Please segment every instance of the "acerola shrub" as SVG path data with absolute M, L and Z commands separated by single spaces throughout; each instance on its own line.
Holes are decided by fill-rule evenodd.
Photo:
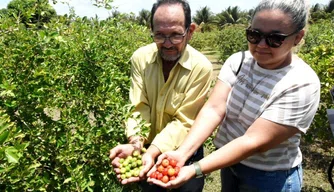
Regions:
M 148 29 L 129 22 L 121 22 L 117 19 L 109 19 L 102 21 L 72 16 L 66 17 L 60 16 L 40 30 L 27 29 L 23 26 L 15 23 L 9 19 L 2 19 L 0 25 L 0 61 L 1 65 L 0 76 L 0 103 L 1 115 L 0 122 L 7 122 L 0 125 L 0 191 L 120 191 L 122 187 L 117 180 L 110 164 L 109 155 L 109 150 L 116 145 L 125 141 L 123 122 L 127 112 L 129 81 L 130 67 L 129 60 L 134 50 L 150 41 Z
M 334 108 L 333 102 L 329 93 L 329 91 L 334 85 L 334 46 L 333 48 L 334 40 L 334 23 L 330 20 L 324 20 L 317 23 L 310 25 L 307 34 L 306 32 L 305 43 L 302 47 L 298 55 L 313 68 L 317 74 L 320 80 L 321 84 L 321 96 L 319 108 L 312 124 L 308 132 L 305 136 L 307 141 L 312 142 L 315 138 L 325 141 L 330 141 L 333 137 L 330 129 L 326 110 L 329 109 Z

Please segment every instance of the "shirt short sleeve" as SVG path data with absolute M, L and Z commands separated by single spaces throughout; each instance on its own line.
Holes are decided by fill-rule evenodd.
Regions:
M 221 69 L 219 74 L 218 79 L 224 82 L 230 86 L 231 88 L 233 85 L 236 80 L 236 73 L 240 65 L 242 57 L 242 52 L 238 52 L 230 56 L 224 63 Z

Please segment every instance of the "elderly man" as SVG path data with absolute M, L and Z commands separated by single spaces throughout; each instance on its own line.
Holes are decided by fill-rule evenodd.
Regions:
M 144 167 L 141 171 L 139 177 L 133 177 L 122 180 L 122 184 L 125 184 L 145 179 L 147 173 L 153 166 L 157 157 L 164 152 L 177 149 L 181 144 L 188 133 L 190 128 L 193 123 L 196 116 L 204 103 L 211 84 L 212 66 L 209 60 L 203 55 L 188 44 L 192 36 L 195 29 L 195 24 L 191 23 L 191 12 L 188 2 L 181 0 L 158 0 L 153 6 L 151 12 L 151 24 L 152 36 L 154 43 L 148 45 L 140 48 L 133 54 L 132 59 L 130 98 L 131 102 L 135 107 L 134 116 L 138 114 L 140 118 L 146 121 L 149 125 L 150 130 L 148 134 L 143 137 L 138 135 L 137 122 L 133 118 L 129 118 L 126 125 L 126 133 L 130 143 L 117 146 L 110 151 L 110 158 L 117 174 L 119 173 L 118 162 L 119 158 L 125 157 L 131 154 L 136 148 L 140 148 L 144 146 L 148 147 L 147 151 L 142 157 Z M 182 186 L 177 190 L 184 191 L 202 191 L 204 184 L 204 178 L 194 178 Z M 162 191 L 166 190 L 154 185 L 149 185 L 144 181 L 140 181 L 144 191 Z M 201 148 L 186 162 L 189 164 L 202 158 L 203 156 L 203 148 Z

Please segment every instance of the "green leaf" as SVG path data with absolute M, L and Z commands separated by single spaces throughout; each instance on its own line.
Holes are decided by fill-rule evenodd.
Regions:
M 19 158 L 18 154 L 18 150 L 14 147 L 9 147 L 5 149 L 5 154 L 7 158 L 9 163 L 18 163 Z
M 63 183 L 64 184 L 68 183 L 73 179 L 71 177 L 66 179 L 65 180 Z
M 31 170 L 29 169 L 35 169 L 41 166 L 43 164 L 37 163 L 36 163 L 32 165 L 27 169 Z
M 9 131 L 4 131 L 0 136 L 0 145 L 1 145 L 5 142 L 8 137 L 9 133 Z

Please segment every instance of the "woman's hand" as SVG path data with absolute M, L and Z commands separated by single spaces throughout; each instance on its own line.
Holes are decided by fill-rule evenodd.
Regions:
M 163 182 L 163 181 L 156 179 L 148 178 L 148 182 L 149 182 L 162 187 L 171 189 L 174 188 L 178 188 L 195 176 L 195 169 L 193 165 L 191 165 L 182 167 L 181 168 L 178 174 L 175 178 L 174 180 L 169 181 L 166 183 Z
M 195 171 L 192 165 L 183 167 L 186 161 L 184 154 L 179 151 L 171 151 L 163 153 L 159 156 L 156 163 L 148 173 L 147 175 L 148 179 L 147 181 L 165 188 L 177 188 L 182 185 L 187 181 L 194 175 Z M 175 178 L 175 180 L 169 181 L 166 183 L 161 180 L 161 177 L 157 178 L 150 178 L 151 174 L 157 171 L 158 166 L 161 165 L 161 164 L 164 159 L 171 159 L 176 161 L 176 166 L 180 168 L 180 170 Z M 193 168 L 193 170 L 190 169 Z

